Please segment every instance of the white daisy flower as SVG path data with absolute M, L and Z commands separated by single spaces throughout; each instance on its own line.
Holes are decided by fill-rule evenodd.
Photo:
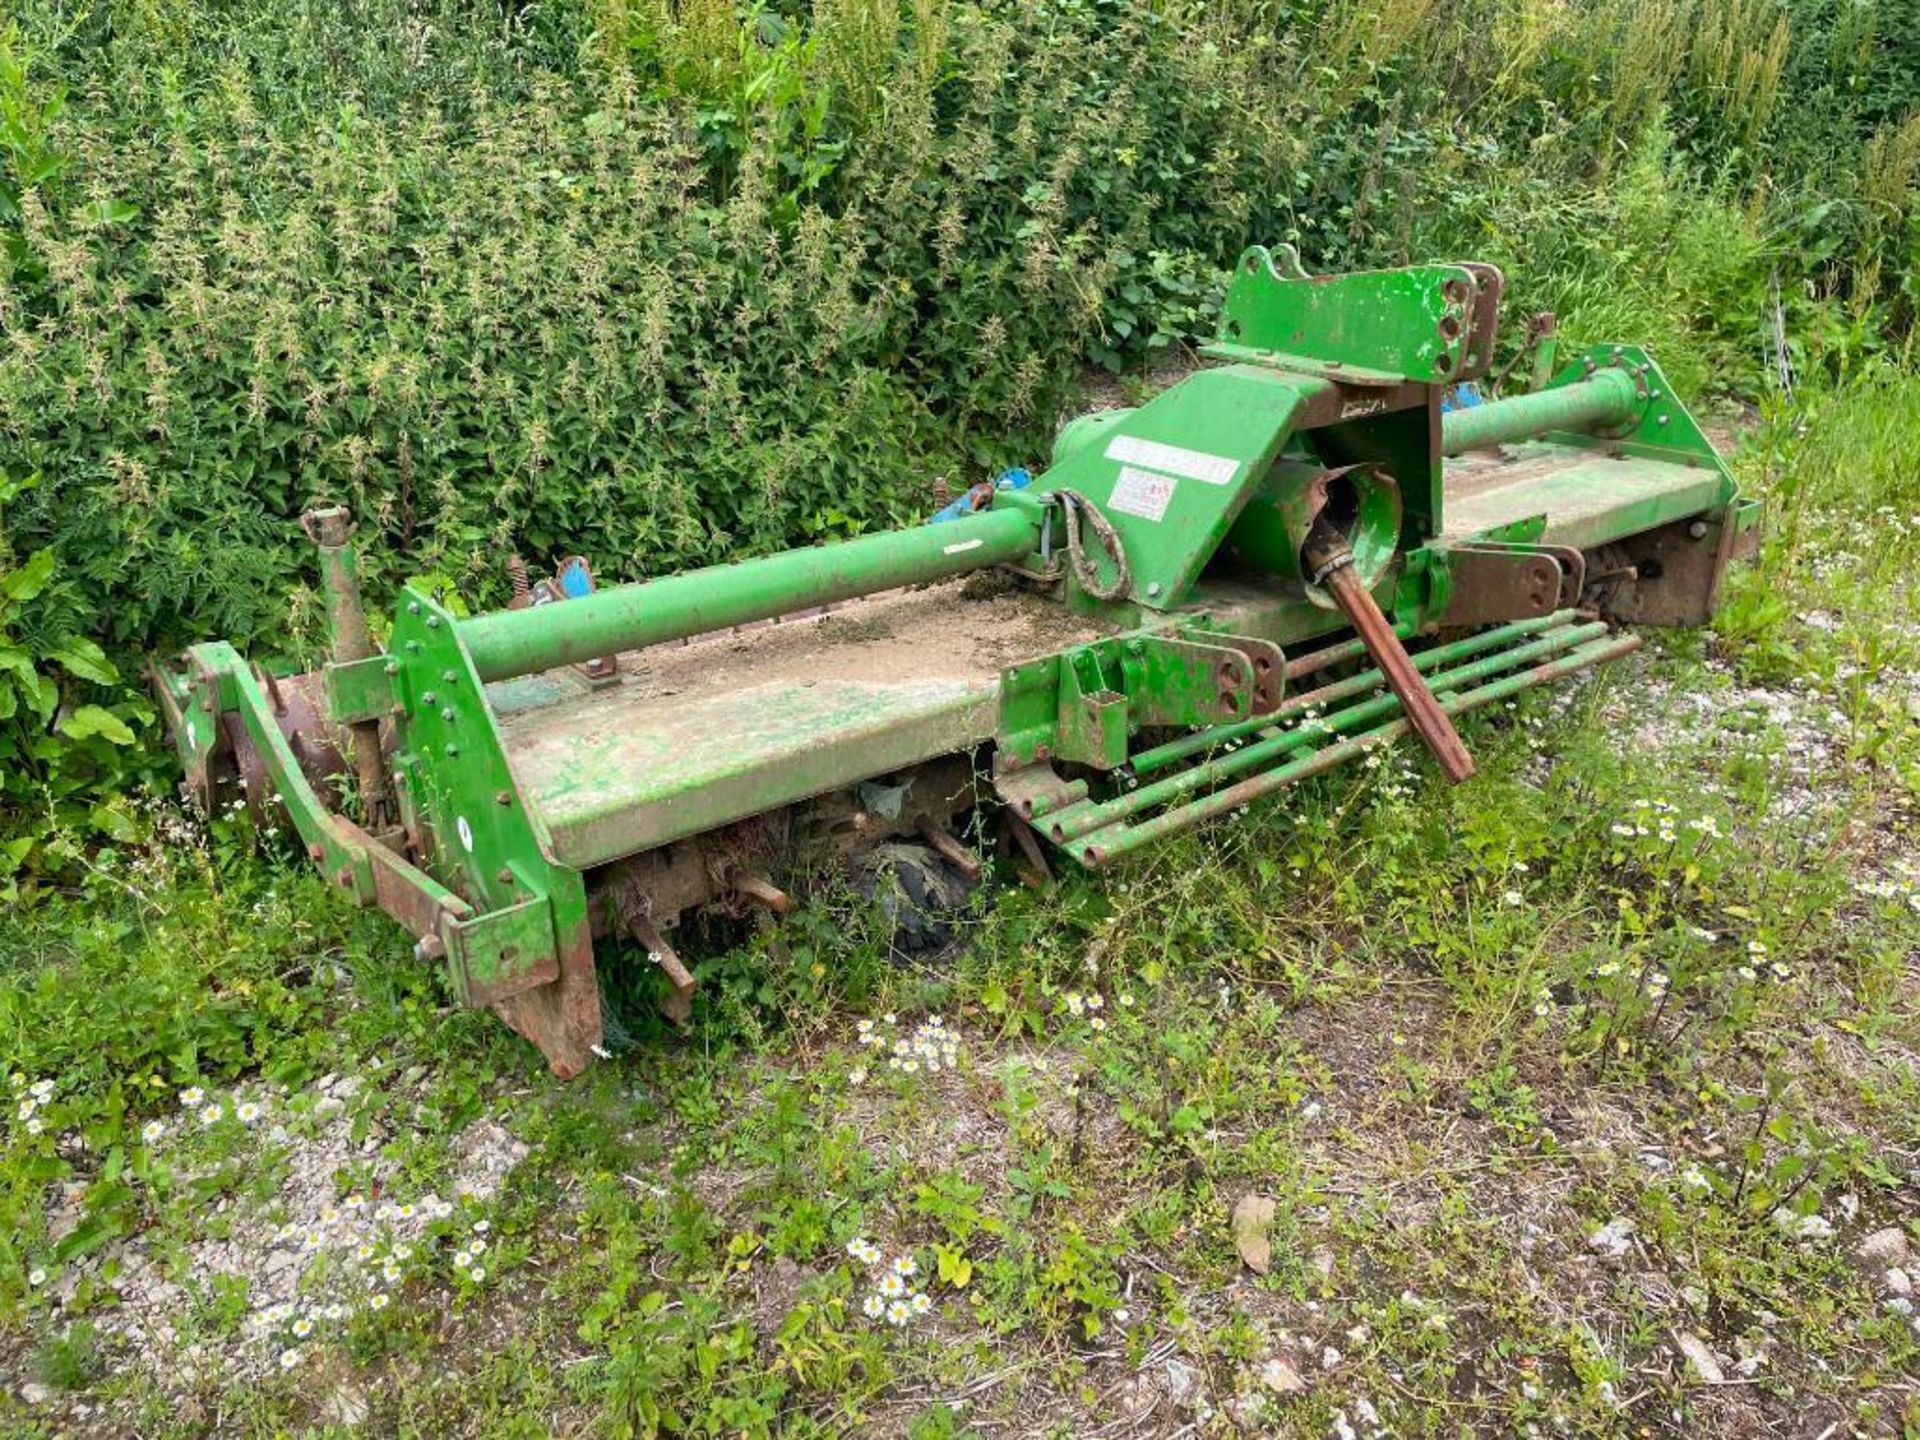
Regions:
M 38 1289 L 46 1284 L 48 1276 L 44 1268 L 36 1267 L 29 1272 L 27 1279 L 30 1288 Z
M 311 1335 L 314 1329 L 314 1324 L 310 1318 L 304 1315 L 295 1319 L 291 1327 L 292 1333 L 297 1337 L 304 1339 Z
M 297 1347 L 289 1347 L 281 1351 L 278 1358 L 278 1362 L 282 1371 L 289 1371 L 297 1366 L 301 1359 L 302 1351 Z
M 151 1120 L 144 1125 L 140 1133 L 143 1141 L 150 1145 L 156 1143 L 164 1136 L 166 1129 L 164 1123 L 158 1120 Z
M 384 1293 L 376 1293 L 368 1299 L 368 1308 L 376 1312 L 386 1308 L 390 1303 L 391 1297 Z
M 892 1261 L 889 1267 L 892 1273 L 903 1278 L 912 1277 L 917 1273 L 917 1262 L 911 1254 L 903 1254 Z
M 886 1301 L 878 1294 L 869 1294 L 863 1303 L 863 1311 L 866 1316 L 873 1319 L 880 1319 L 886 1312 Z
M 910 1305 L 904 1299 L 895 1299 L 887 1305 L 887 1319 L 891 1325 L 903 1326 L 909 1322 L 912 1313 Z
M 204 1091 L 199 1086 L 190 1086 L 180 1092 L 178 1098 L 182 1107 L 191 1110 L 196 1110 L 202 1105 L 204 1098 Z
M 487 1270 L 482 1266 L 475 1265 L 468 1271 L 469 1279 L 476 1284 L 483 1282 L 487 1276 Z
M 906 1293 L 905 1283 L 898 1274 L 890 1272 L 881 1277 L 878 1283 L 879 1293 L 888 1300 L 899 1298 Z

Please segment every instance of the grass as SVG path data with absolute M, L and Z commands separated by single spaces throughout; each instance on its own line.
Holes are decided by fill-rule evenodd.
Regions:
M 952 957 L 918 968 L 887 963 L 854 906 L 811 906 L 778 954 L 764 945 L 710 958 L 692 1037 L 663 1038 L 630 997 L 631 1037 L 613 1060 L 562 1086 L 490 1017 L 459 1011 L 388 925 L 356 913 L 229 820 L 199 830 L 161 810 L 156 842 L 101 855 L 80 893 L 0 920 L 0 1039 L 15 1089 L 0 1132 L 0 1424 L 25 1435 L 90 1424 L 153 1435 L 321 1430 L 483 1435 L 1252 1433 L 1293 1435 L 1916 1433 L 1920 1344 L 1886 1231 L 1917 1239 L 1920 643 L 1908 577 L 1920 555 L 1914 380 L 1885 374 L 1764 419 L 1738 461 L 1773 503 L 1770 538 L 1711 632 L 1659 634 L 1631 661 L 1472 723 L 1480 780 L 1450 791 L 1410 752 L 1332 776 L 1101 878 L 995 890 Z M 1248 1267 L 1228 1217 L 1245 1195 L 1274 1201 L 1264 1274 Z M 897 1325 L 865 1312 L 895 1260 L 926 1310 Z

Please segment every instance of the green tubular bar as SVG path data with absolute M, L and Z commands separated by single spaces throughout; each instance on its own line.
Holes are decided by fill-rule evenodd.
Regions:
M 1199 764 L 1103 802 L 1083 802 L 1056 812 L 1046 820 L 1045 832 L 1058 843 L 1076 839 L 1225 779 L 1260 766 L 1313 742 L 1317 735 L 1343 733 L 1399 711 L 1399 698 L 1389 693 Z M 1428 683 L 1437 694 L 1606 635 L 1604 621 L 1582 625 L 1562 627 L 1534 641 L 1434 675 Z
M 1383 685 L 1383 676 L 1376 667 L 1339 681 L 1288 697 L 1274 712 L 1242 722 L 1216 727 L 1174 740 L 1132 756 L 1129 765 L 1136 777 L 1216 747 L 1228 741 L 1268 729 L 1278 721 L 1298 715 L 1311 706 L 1320 706 L 1374 690 Z M 1576 612 L 1569 609 L 1491 629 L 1465 639 L 1428 649 L 1411 656 L 1416 670 L 1425 671 L 1478 654 L 1530 634 L 1547 631 L 1568 622 Z
M 458 632 L 484 682 L 491 682 L 787 614 L 799 610 L 1023 560 L 1039 547 L 1040 513 L 1030 507 L 997 508 L 936 525 L 923 525 L 612 588 L 562 603 L 488 613 L 460 622 Z
M 1256 774 L 1233 786 L 1132 826 L 1118 825 L 1072 842 L 1067 848 L 1081 863 L 1097 867 L 1115 856 L 1132 851 L 1230 811 L 1285 786 L 1331 769 L 1375 746 L 1405 735 L 1409 723 L 1402 717 L 1316 751 L 1286 765 Z M 1561 656 L 1514 675 L 1441 699 L 1442 708 L 1450 715 L 1458 715 L 1632 652 L 1642 644 L 1639 636 L 1630 635 L 1594 640 Z M 1396 709 L 1398 699 L 1387 697 Z
M 1601 369 L 1584 381 L 1447 412 L 1442 418 L 1442 454 L 1449 456 L 1496 444 L 1517 441 L 1551 430 L 1578 431 L 1621 425 L 1633 415 L 1641 400 L 1632 374 L 1623 369 Z

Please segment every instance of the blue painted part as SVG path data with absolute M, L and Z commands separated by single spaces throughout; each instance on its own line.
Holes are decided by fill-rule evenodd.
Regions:
M 993 481 L 994 490 L 1001 491 L 1024 489 L 1033 483 L 1033 475 L 1023 467 L 1013 467 L 1001 472 Z M 932 516 L 927 523 L 943 523 L 974 513 L 971 490 L 950 503 Z
M 1477 382 L 1467 381 L 1451 387 L 1443 393 L 1441 407 L 1443 414 L 1455 410 L 1477 407 L 1487 402 L 1481 391 Z
M 590 573 L 583 558 L 575 557 L 563 566 L 557 577 L 561 589 L 567 598 L 581 598 L 592 593 L 593 587 Z

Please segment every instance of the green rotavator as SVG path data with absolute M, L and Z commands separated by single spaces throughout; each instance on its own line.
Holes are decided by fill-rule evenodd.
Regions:
M 695 984 L 664 935 L 697 908 L 785 910 L 790 879 L 836 861 L 882 869 L 920 901 L 979 875 L 981 860 L 955 833 L 997 839 L 1044 872 L 1044 845 L 1094 867 L 1412 731 L 1454 780 L 1473 773 L 1452 717 L 1634 649 L 1607 621 L 1693 625 L 1710 616 L 1725 567 L 1754 534 L 1755 510 L 1644 350 L 1608 344 L 1553 362 L 1550 319 L 1535 325 L 1531 392 L 1475 404 L 1493 352 L 1502 276 L 1471 262 L 1310 279 L 1290 251 L 1245 255 L 1229 291 L 1214 361 L 1137 409 L 1093 413 L 1064 428 L 1047 472 L 979 486 L 935 523 L 594 592 L 579 561 L 535 587 L 516 564 L 512 607 L 464 619 L 412 586 L 401 593 L 384 650 L 363 618 L 344 511 L 309 515 L 332 612 L 333 659 L 318 675 L 273 679 L 222 642 L 196 646 L 158 680 L 195 797 L 279 804 L 326 875 L 409 928 L 469 1004 L 492 1006 L 567 1075 L 585 1066 L 603 1038 L 594 935 L 631 934 L 667 976 L 669 1012 L 683 1016 Z

